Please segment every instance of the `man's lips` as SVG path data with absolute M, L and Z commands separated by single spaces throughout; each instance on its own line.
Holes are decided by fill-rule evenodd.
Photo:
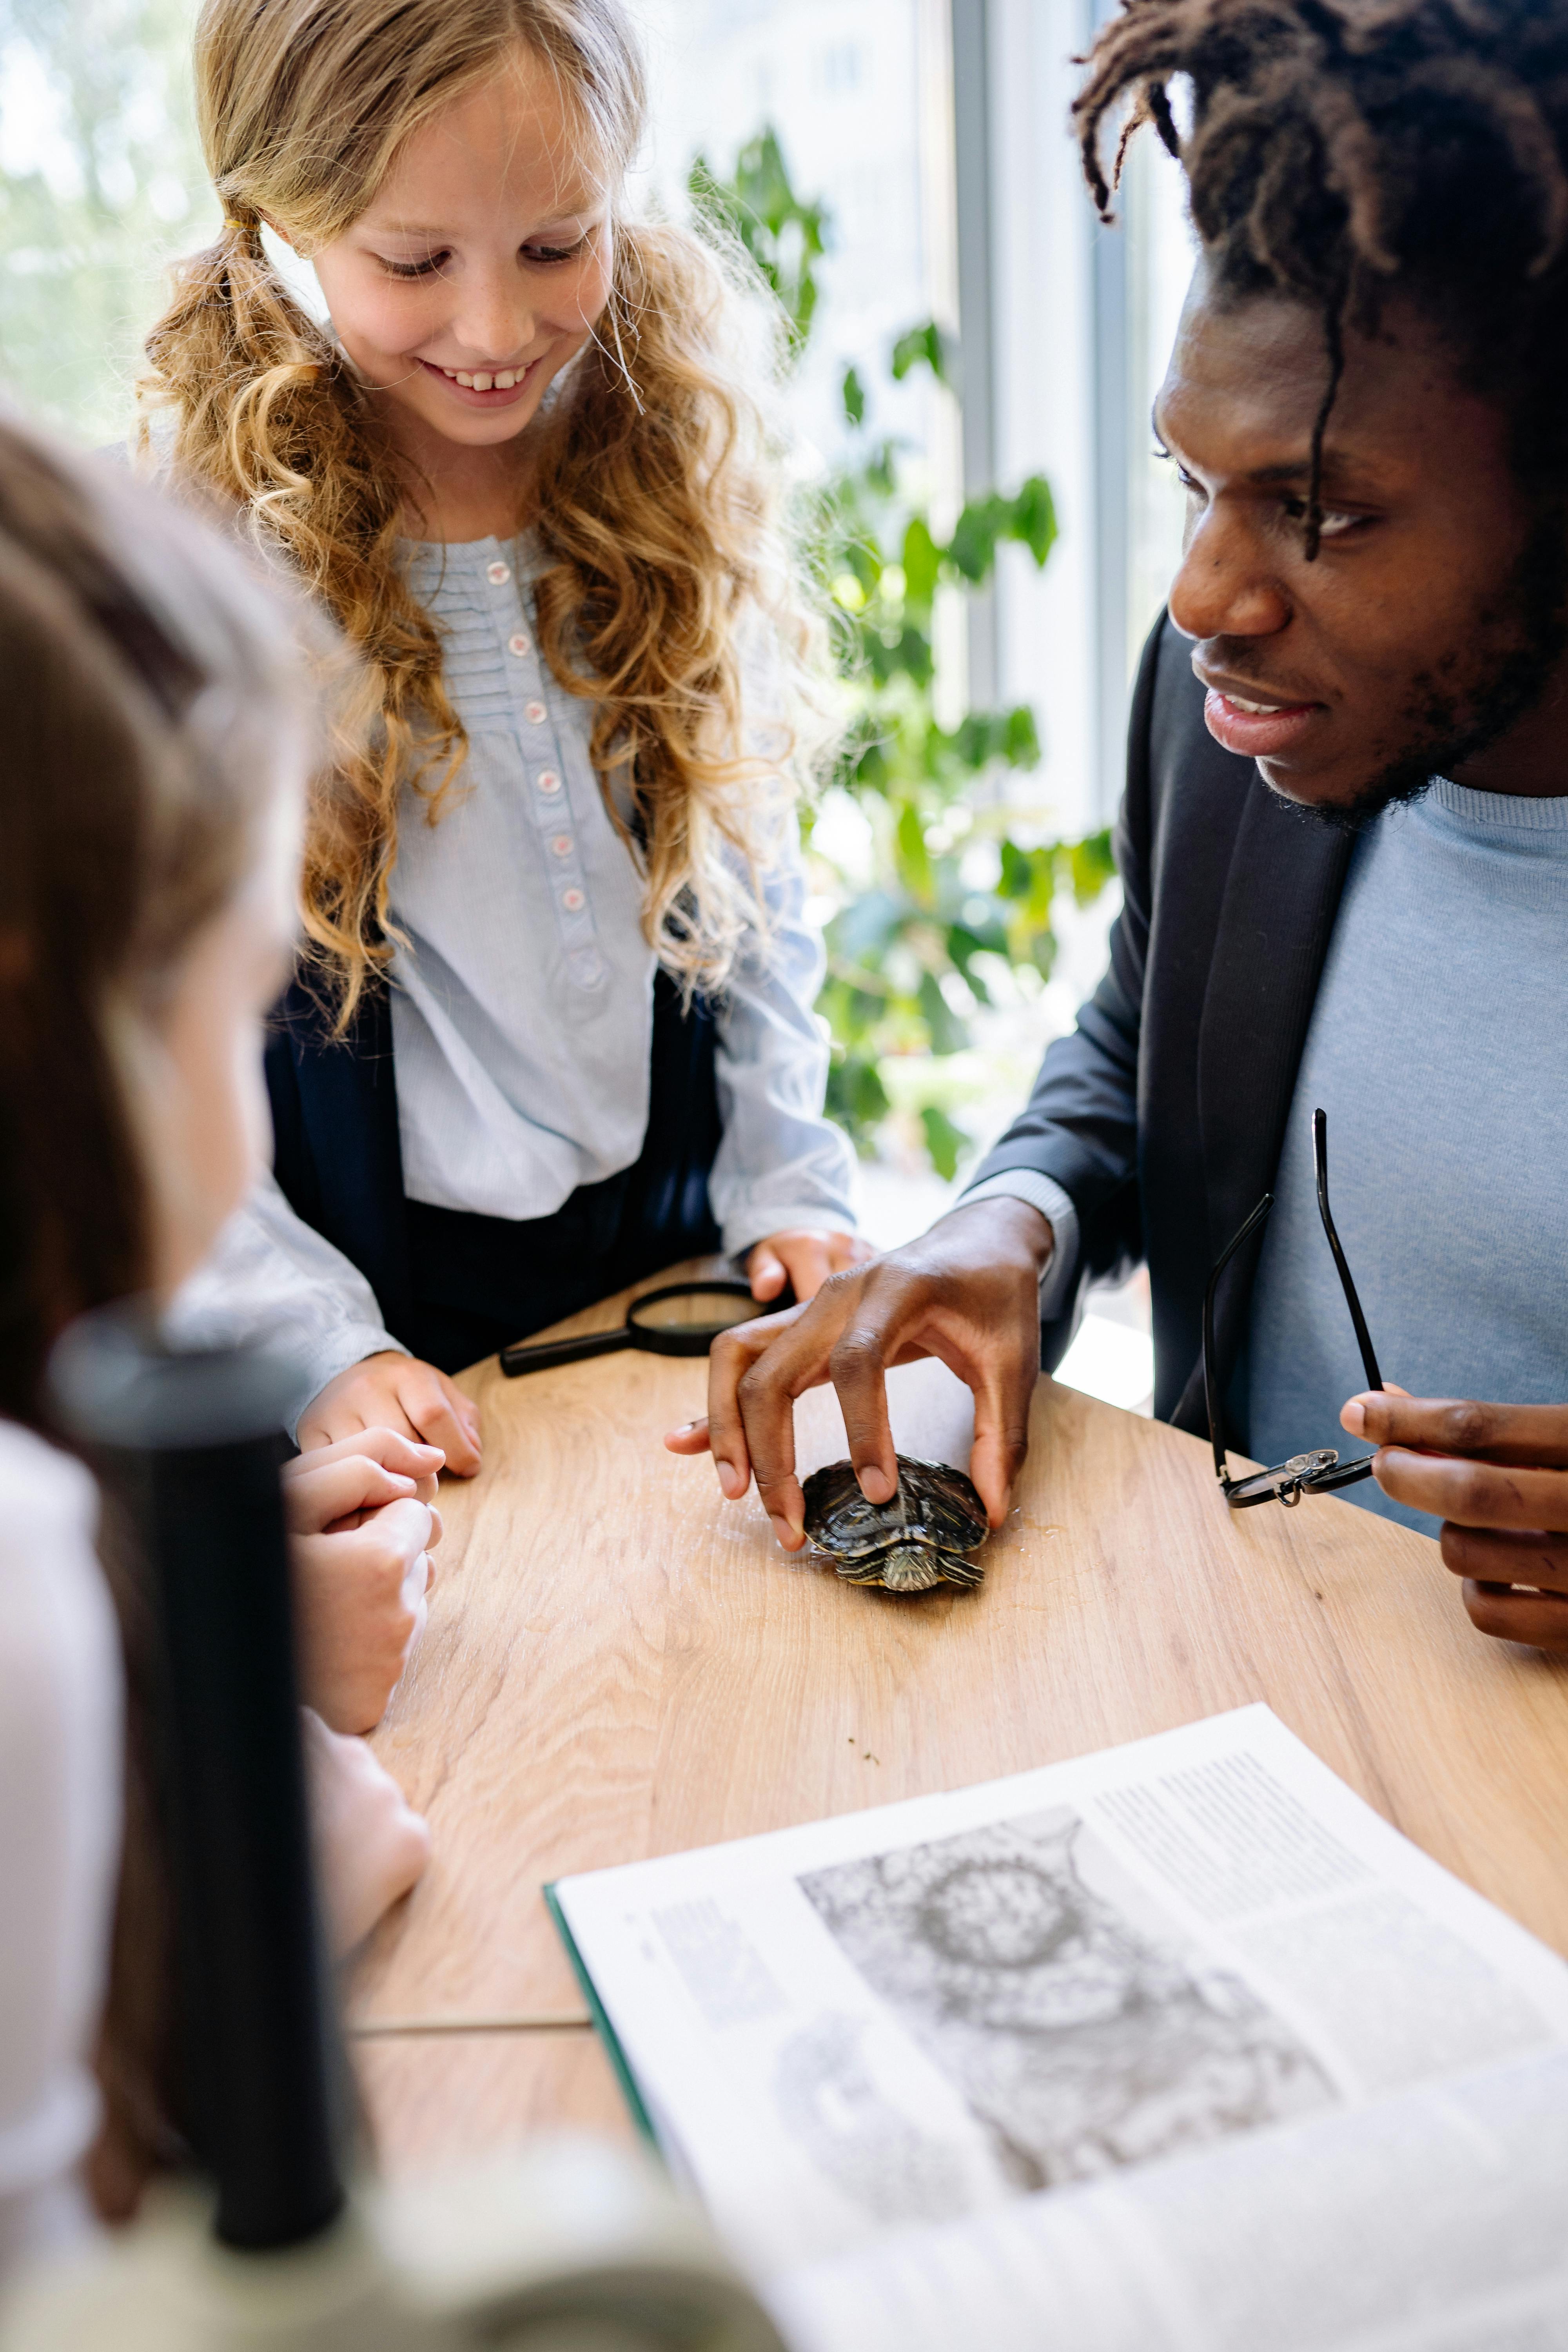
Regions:
M 1205 695 L 1205 716 L 1209 731 L 1227 751 L 1254 759 L 1274 758 L 1297 746 L 1320 717 L 1326 714 L 1322 703 L 1312 701 L 1287 702 L 1258 686 L 1248 689 L 1209 684 Z

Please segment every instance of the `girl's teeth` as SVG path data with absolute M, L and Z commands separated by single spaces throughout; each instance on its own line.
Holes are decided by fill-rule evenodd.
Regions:
M 502 390 L 514 388 L 528 372 L 525 368 L 490 373 L 472 373 L 459 370 L 442 370 L 447 378 L 463 387 L 487 392 L 493 388 Z

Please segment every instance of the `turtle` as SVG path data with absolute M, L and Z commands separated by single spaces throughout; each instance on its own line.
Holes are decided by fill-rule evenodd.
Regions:
M 968 1591 L 980 1587 L 984 1570 L 963 1557 L 981 1544 L 988 1531 L 986 1516 L 975 1488 L 964 1474 L 944 1464 L 929 1462 L 898 1455 L 899 1486 L 895 1496 L 881 1506 L 866 1499 L 852 1464 L 845 1460 L 813 1472 L 804 1482 L 805 1533 L 816 1549 L 831 1557 L 840 1578 L 903 1593 L 925 1592 L 944 1581 Z

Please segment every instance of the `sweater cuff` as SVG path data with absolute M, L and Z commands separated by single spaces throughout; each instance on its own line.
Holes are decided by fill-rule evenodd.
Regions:
M 1040 1276 L 1039 1304 L 1042 1323 L 1052 1322 L 1065 1311 L 1076 1273 L 1079 1252 L 1079 1218 L 1072 1198 L 1054 1180 L 1037 1171 L 1021 1168 L 998 1171 L 968 1189 L 954 1205 L 960 1208 L 985 1199 L 1014 1198 L 1026 1202 L 1047 1219 L 1053 1230 L 1054 1245 Z

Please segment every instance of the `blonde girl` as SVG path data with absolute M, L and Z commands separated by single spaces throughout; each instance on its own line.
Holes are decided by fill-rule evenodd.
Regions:
M 642 69 L 619 0 L 206 0 L 195 50 L 202 138 L 226 218 L 220 242 L 182 266 L 174 302 L 148 341 L 158 458 L 230 498 L 321 599 L 363 658 L 371 751 L 344 747 L 309 813 L 302 954 L 268 1060 L 279 1190 L 259 1195 L 227 1243 L 229 1304 L 248 1289 L 312 1336 L 314 1396 L 299 1423 L 307 1445 L 382 1422 L 443 1444 L 453 1469 L 478 1466 L 475 1412 L 444 1374 L 647 1272 L 719 1245 L 747 1265 L 757 1297 L 809 1296 L 830 1271 L 856 1261 L 847 1145 L 821 1114 L 826 1055 L 812 1010 L 822 951 L 807 923 L 791 800 L 811 747 L 811 635 L 775 515 L 773 469 L 725 270 L 692 235 L 626 216 L 622 184 L 644 130 Z M 264 226 L 313 264 L 331 324 L 313 324 L 268 260 Z

